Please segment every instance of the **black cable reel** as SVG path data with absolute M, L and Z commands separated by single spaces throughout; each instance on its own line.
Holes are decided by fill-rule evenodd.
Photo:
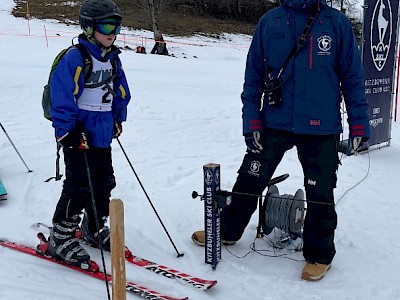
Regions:
M 257 235 L 259 237 L 270 234 L 275 227 L 287 235 L 286 239 L 290 238 L 295 241 L 298 237 L 302 238 L 302 232 L 306 208 L 305 207 L 305 199 L 303 189 L 298 189 L 294 195 L 288 194 L 280 195 L 277 186 L 273 184 L 269 186 L 265 199 L 261 207 L 261 212 L 260 217 L 262 231 L 260 231 L 260 223 L 259 225 Z
M 304 192 L 302 189 L 298 189 L 294 195 L 286 194 L 280 195 L 276 184 L 283 181 L 289 177 L 289 174 L 284 174 L 272 179 L 268 184 L 268 189 L 266 195 L 259 195 L 245 194 L 248 195 L 257 196 L 259 199 L 259 223 L 257 227 L 257 237 L 261 239 L 264 235 L 268 235 L 276 228 L 283 232 L 281 242 L 302 238 L 302 233 L 306 209 Z M 232 200 L 232 192 L 224 190 L 219 190 L 214 196 L 214 202 L 217 208 L 222 209 L 231 204 Z M 199 197 L 204 200 L 203 195 L 199 195 L 196 191 L 192 191 L 192 199 Z

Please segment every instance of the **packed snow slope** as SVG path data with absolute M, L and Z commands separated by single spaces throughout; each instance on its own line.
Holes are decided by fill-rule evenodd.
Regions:
M 254 241 L 258 217 L 254 215 L 241 240 L 234 246 L 222 249 L 222 258 L 215 271 L 204 263 L 204 249 L 194 244 L 190 239 L 192 232 L 203 228 L 203 202 L 190 198 L 193 189 L 202 194 L 203 184 L 202 166 L 211 162 L 221 164 L 221 188 L 231 190 L 245 150 L 241 129 L 241 94 L 246 56 L 251 37 L 227 35 L 222 39 L 216 40 L 199 37 L 181 38 L 167 37 L 169 51 L 176 57 L 137 54 L 133 51 L 123 50 L 121 57 L 133 96 L 120 140 L 153 203 L 178 249 L 184 256 L 179 258 L 146 198 L 118 144 L 113 143 L 113 158 L 117 184 L 111 197 L 123 199 L 125 210 L 126 244 L 138 255 L 203 278 L 218 279 L 218 285 L 204 293 L 179 282 L 175 282 L 134 266 L 127 265 L 127 278 L 174 296 L 185 296 L 197 300 L 321 299 L 325 300 L 362 299 L 400 299 L 400 242 L 397 231 L 400 226 L 399 210 L 400 138 L 400 124 L 393 123 L 391 145 L 362 155 L 341 158 L 338 185 L 335 191 L 339 221 L 336 237 L 337 254 L 330 271 L 322 281 L 314 283 L 302 281 L 300 275 L 304 262 L 301 252 L 293 252 L 290 245 L 284 250 L 274 250 L 266 239 L 256 240 L 257 252 L 251 251 L 250 246 Z M 8 191 L 8 200 L 0 203 L 0 236 L 33 246 L 37 244 L 36 232 L 30 225 L 36 222 L 50 223 L 62 186 L 62 181 L 43 182 L 55 173 L 56 146 L 51 123 L 42 117 L 41 96 L 53 59 L 60 50 L 70 45 L 73 37 L 79 34 L 79 28 L 48 21 L 16 19 L 10 14 L 15 1 L 1 0 L 0 5 L 0 80 L 1 84 L 0 121 L 32 172 L 28 172 L 4 133 L 0 131 L 0 177 Z M 59 266 L 0 246 L 0 300 L 71 300 L 80 299 L 91 300 L 108 299 L 104 283 Z M 303 186 L 301 169 L 294 148 L 286 154 L 275 175 L 289 173 L 290 177 L 278 185 L 281 194 L 293 194 Z M 141 43 L 143 37 L 152 37 L 151 33 L 124 29 L 117 45 L 134 48 Z M 100 263 L 99 252 L 91 250 L 92 257 Z M 145 46 L 150 50 L 152 43 L 148 42 Z M 138 299 L 133 294 L 126 299 Z

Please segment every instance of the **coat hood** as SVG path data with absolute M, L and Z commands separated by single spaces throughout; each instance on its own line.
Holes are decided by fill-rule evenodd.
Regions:
M 79 43 L 84 45 L 89 51 L 96 59 L 101 61 L 105 61 L 112 58 L 121 53 L 121 51 L 114 44 L 110 47 L 106 48 L 100 47 L 100 45 L 94 41 L 89 40 L 85 34 L 80 34 L 78 37 Z
M 311 7 L 314 6 L 318 6 L 319 10 L 322 9 L 320 8 L 327 5 L 326 0 L 284 0 L 283 5 L 285 7 L 289 9 L 293 9 L 297 11 L 306 11 L 308 12 Z

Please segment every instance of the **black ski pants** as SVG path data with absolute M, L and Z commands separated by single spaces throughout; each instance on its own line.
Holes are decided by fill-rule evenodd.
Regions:
M 96 225 L 91 190 L 93 188 L 94 197 L 97 214 L 100 226 L 102 226 L 101 218 L 109 216 L 109 203 L 112 190 L 116 185 L 112 163 L 111 148 L 92 148 L 84 152 L 81 150 L 70 148 L 64 148 L 65 175 L 66 177 L 63 183 L 63 189 L 53 217 L 53 222 L 58 223 L 61 221 L 71 221 L 74 216 L 81 214 L 83 209 L 87 212 L 89 219 L 89 228 L 92 233 L 96 232 Z M 90 172 L 92 188 L 90 187 L 88 177 Z M 85 158 L 85 153 L 87 158 L 89 170 L 88 170 Z
M 264 129 L 261 135 L 261 140 L 264 150 L 259 154 L 247 152 L 238 173 L 237 180 L 233 188 L 232 204 L 223 209 L 221 213 L 221 231 L 222 239 L 233 241 L 239 240 L 257 207 L 258 197 L 245 194 L 261 195 L 266 188 L 278 165 L 281 161 L 286 151 L 296 146 L 299 160 L 303 169 L 304 181 L 307 203 L 307 211 L 305 219 L 303 234 L 303 254 L 306 261 L 326 264 L 330 264 L 335 254 L 334 234 L 337 224 L 337 216 L 335 211 L 333 190 L 336 186 L 338 162 L 337 145 L 338 135 L 311 135 L 295 134 L 290 132 L 272 129 Z

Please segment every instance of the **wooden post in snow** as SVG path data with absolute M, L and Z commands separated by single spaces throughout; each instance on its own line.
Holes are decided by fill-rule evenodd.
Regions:
M 126 280 L 125 257 L 125 249 L 124 226 L 124 211 L 123 204 L 122 200 L 118 199 L 112 199 L 109 206 L 110 214 L 111 255 L 112 285 L 112 300 L 126 300 Z

